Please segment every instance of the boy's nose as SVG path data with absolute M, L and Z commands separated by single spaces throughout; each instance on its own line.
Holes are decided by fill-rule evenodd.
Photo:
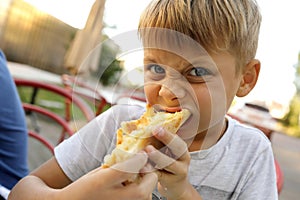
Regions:
M 184 97 L 185 95 L 185 93 L 184 88 L 178 87 L 179 86 L 175 87 L 176 83 L 173 83 L 173 86 L 167 85 L 161 85 L 161 87 L 159 91 L 159 96 L 160 96 L 166 100 L 168 101 L 172 101 L 180 99 Z

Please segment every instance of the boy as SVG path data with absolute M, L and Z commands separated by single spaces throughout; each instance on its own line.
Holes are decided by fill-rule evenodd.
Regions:
M 141 184 L 134 183 L 126 185 L 116 184 L 116 177 L 106 175 L 112 173 L 112 169 L 99 169 L 105 155 L 110 153 L 115 146 L 116 137 L 115 133 L 121 122 L 139 118 L 145 110 L 138 106 L 116 106 L 104 113 L 56 148 L 55 157 L 19 183 L 11 193 L 11 199 L 17 199 L 18 195 L 36 198 L 67 199 L 71 196 L 76 199 L 106 199 L 105 188 L 110 188 L 109 199 L 149 199 L 149 189 L 153 190 L 152 199 L 194 199 L 277 199 L 274 160 L 270 144 L 265 136 L 258 130 L 243 126 L 225 115 L 235 95 L 241 97 L 247 95 L 255 86 L 260 70 L 260 62 L 255 59 L 261 16 L 254 0 L 154 0 L 146 9 L 140 20 L 139 31 L 144 47 L 144 68 L 145 84 L 144 89 L 148 104 L 160 111 L 173 112 L 186 108 L 193 114 L 175 136 L 160 128 L 153 131 L 153 135 L 168 147 L 166 151 L 159 151 L 150 145 L 144 149 L 154 170 L 149 172 L 149 164 L 137 166 L 131 170 L 129 165 L 123 164 L 124 174 L 128 175 L 128 171 L 135 172 L 141 169 L 144 174 Z M 132 192 L 139 195 L 130 197 Z M 155 190 L 156 180 L 159 186 Z

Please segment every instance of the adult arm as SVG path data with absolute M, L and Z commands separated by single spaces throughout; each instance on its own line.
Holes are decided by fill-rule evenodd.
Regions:
M 139 184 L 135 183 L 129 184 L 125 186 L 121 184 L 135 174 L 133 172 L 141 170 L 146 164 L 148 157 L 143 152 L 126 161 L 118 164 L 111 168 L 104 169 L 98 168 L 92 171 L 73 182 L 70 181 L 63 172 L 54 158 L 51 159 L 31 174 L 23 179 L 14 187 L 9 196 L 8 200 L 29 199 L 36 199 L 67 200 L 71 199 L 78 200 L 88 199 L 92 200 L 101 198 L 106 199 L 116 200 L 120 198 L 121 195 L 123 199 L 133 200 L 135 199 L 146 200 L 151 199 L 151 194 L 155 187 L 157 182 L 157 175 L 154 173 L 148 173 L 143 176 L 142 180 Z M 131 170 L 127 170 L 129 165 Z M 127 169 L 125 170 L 115 170 L 117 169 Z
M 46 199 L 55 199 L 54 196 L 57 190 L 54 189 L 60 189 L 65 187 L 71 183 L 70 179 L 66 176 L 59 166 L 55 158 L 53 157 L 30 174 L 22 179 L 12 190 L 10 194 L 8 199 L 42 199 L 43 197 Z

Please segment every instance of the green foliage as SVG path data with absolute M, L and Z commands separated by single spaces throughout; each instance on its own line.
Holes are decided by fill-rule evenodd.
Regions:
M 100 61 L 97 74 L 101 76 L 99 81 L 105 86 L 111 85 L 116 83 L 119 79 L 120 75 L 123 70 L 123 62 L 117 59 L 116 58 L 119 52 L 119 48 L 112 40 L 106 39 L 104 43 L 103 41 L 101 52 Z
M 299 127 L 300 123 L 299 125 L 300 108 L 300 97 L 296 95 L 295 95 L 291 101 L 289 109 L 290 110 L 284 118 L 283 121 L 284 125 L 291 127 Z
M 123 69 L 121 66 L 121 61 L 117 60 L 114 60 L 103 73 L 100 79 L 100 82 L 105 86 L 111 85 L 116 83 L 119 79 L 119 75 L 120 75 Z
M 294 136 L 300 137 L 300 52 L 298 58 L 298 62 L 295 66 L 295 79 L 294 83 L 296 87 L 296 93 L 290 103 L 289 110 L 289 111 L 283 119 L 282 121 L 284 126 L 287 128 L 287 133 Z

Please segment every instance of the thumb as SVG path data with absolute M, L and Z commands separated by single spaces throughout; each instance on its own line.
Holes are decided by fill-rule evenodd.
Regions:
M 142 169 L 146 164 L 148 159 L 148 155 L 144 152 L 141 152 L 136 154 L 130 158 L 122 162 L 116 164 L 110 167 L 119 171 L 130 173 L 139 173 L 140 169 Z
M 116 179 L 116 177 L 120 177 L 118 179 L 122 182 L 132 178 L 133 174 L 138 174 L 143 167 L 147 164 L 148 156 L 145 152 L 141 152 L 136 154 L 132 157 L 127 160 L 124 161 L 116 164 L 110 167 L 109 170 L 110 168 L 112 172 L 111 173 L 113 179 Z

